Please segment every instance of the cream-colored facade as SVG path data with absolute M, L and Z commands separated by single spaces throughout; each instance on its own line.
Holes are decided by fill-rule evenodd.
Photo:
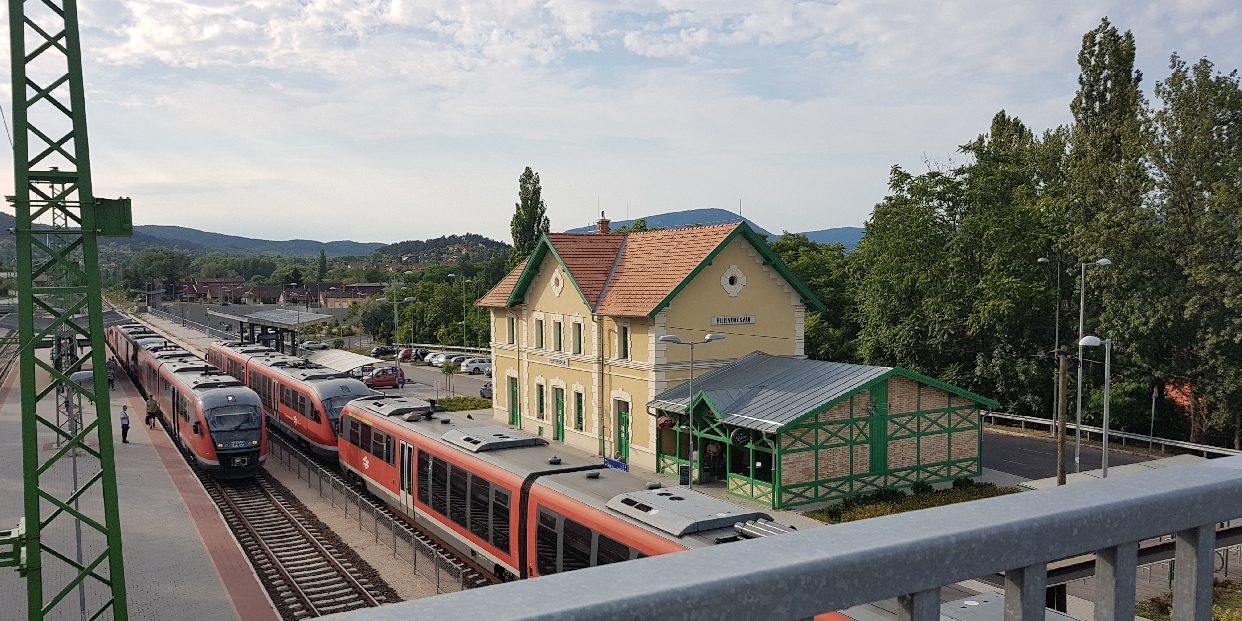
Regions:
M 776 355 L 802 356 L 806 290 L 783 276 L 770 250 L 756 248 L 754 234 L 729 236 L 720 246 L 704 254 L 698 268 L 646 315 L 624 316 L 596 314 L 555 252 L 544 252 L 538 266 L 528 266 L 529 284 L 504 306 L 491 307 L 495 418 L 546 437 L 611 458 L 621 456 L 632 465 L 651 471 L 656 468 L 656 420 L 644 407 L 655 395 L 688 379 L 690 368 L 690 346 L 658 342 L 661 336 L 672 333 L 685 342 L 702 340 L 707 333 L 724 334 L 726 339 L 694 347 L 696 377 L 756 350 Z

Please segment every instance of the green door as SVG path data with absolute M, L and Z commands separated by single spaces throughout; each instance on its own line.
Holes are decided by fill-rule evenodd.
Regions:
M 883 380 L 870 388 L 870 402 L 868 406 L 870 418 L 870 457 L 869 461 L 871 474 L 880 474 L 888 471 L 888 387 L 887 380 Z
M 520 410 L 519 391 L 518 378 L 508 377 L 510 398 L 509 399 L 510 411 L 510 424 L 520 428 Z
M 565 394 L 563 388 L 554 388 L 555 414 L 554 441 L 564 441 L 565 433 Z
M 629 403 L 622 401 L 616 401 L 617 419 L 617 452 L 621 459 L 627 463 L 629 458 L 630 440 L 630 422 Z

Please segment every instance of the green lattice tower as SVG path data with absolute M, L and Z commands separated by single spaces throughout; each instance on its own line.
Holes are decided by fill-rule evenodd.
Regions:
M 27 579 L 28 619 L 128 619 L 108 392 L 97 245 L 97 237 L 132 235 L 128 200 L 97 200 L 92 192 L 76 0 L 9 0 L 12 71 L 15 195 L 8 198 L 15 208 L 19 310 L 19 377 L 21 389 L 25 516 L 18 530 L 0 534 L 0 565 L 17 565 Z M 93 370 L 75 382 L 71 376 L 85 369 Z

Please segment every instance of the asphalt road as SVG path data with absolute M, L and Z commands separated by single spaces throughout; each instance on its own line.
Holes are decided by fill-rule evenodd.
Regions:
M 983 445 L 983 467 L 1030 479 L 1040 479 L 1056 476 L 1056 441 L 1050 437 L 1001 433 L 985 430 Z M 1098 447 L 1083 445 L 1081 453 L 1081 471 L 1100 469 L 1102 452 Z M 1150 458 L 1109 450 L 1109 466 L 1116 466 L 1150 460 Z M 1071 432 L 1066 449 L 1066 472 L 1074 473 L 1074 438 Z
M 436 367 L 431 367 L 421 364 L 402 363 L 400 366 L 406 374 L 407 384 L 405 389 L 400 390 L 385 388 L 377 390 L 386 393 L 398 393 L 403 395 L 424 399 L 451 395 L 445 389 L 446 376 Z M 484 375 L 471 375 L 458 373 L 451 377 L 453 395 L 479 397 L 482 386 L 492 380 Z

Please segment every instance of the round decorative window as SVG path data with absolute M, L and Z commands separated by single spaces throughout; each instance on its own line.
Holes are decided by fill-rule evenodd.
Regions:
M 746 277 L 736 265 L 731 265 L 724 273 L 721 277 L 721 285 L 731 297 L 736 297 L 746 284 Z
M 559 297 L 564 286 L 564 279 L 559 269 L 552 276 L 550 280 L 550 285 L 555 295 Z

